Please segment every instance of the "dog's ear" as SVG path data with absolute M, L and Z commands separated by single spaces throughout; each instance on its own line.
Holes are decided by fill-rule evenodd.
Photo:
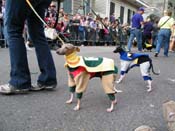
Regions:
M 119 48 L 121 47 L 116 47 L 116 49 L 112 52 L 115 53 L 119 53 L 120 52 Z
M 66 48 L 72 50 L 70 49 L 74 49 L 75 46 L 69 43 L 65 45 Z

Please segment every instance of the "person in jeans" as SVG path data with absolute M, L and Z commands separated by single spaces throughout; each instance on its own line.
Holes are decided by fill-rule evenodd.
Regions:
M 136 37 L 138 49 L 140 51 L 142 51 L 142 35 L 141 28 L 144 23 L 143 17 L 142 15 L 144 12 L 144 8 L 142 7 L 140 7 L 137 12 L 137 13 L 133 15 L 132 19 L 132 23 L 130 31 L 130 35 L 127 47 L 129 52 L 130 51 L 131 51 L 132 44 L 135 37 Z
M 29 7 L 25 0 L 6 0 L 5 26 L 5 36 L 7 40 L 9 46 L 10 62 L 11 66 L 10 77 L 8 84 L 2 85 L 0 85 L 0 93 L 4 94 L 8 94 L 25 92 L 31 90 L 52 89 L 56 87 L 57 83 L 56 74 L 56 70 L 55 68 L 53 59 L 44 34 L 44 28 L 42 23 Z M 28 64 L 26 48 L 25 47 L 24 40 L 22 35 L 25 22 L 27 19 L 27 23 L 29 34 L 33 43 L 35 47 L 36 53 L 37 58 L 40 71 L 41 72 L 38 78 L 37 83 L 35 86 L 31 86 L 31 78 Z M 48 7 L 51 2 L 51 0 L 32 0 L 31 3 L 41 17 L 42 18 L 44 18 L 45 11 Z
M 164 56 L 168 57 L 168 53 L 170 40 L 171 32 L 171 28 L 172 28 L 174 23 L 174 19 L 172 17 L 171 19 L 172 12 L 170 10 L 166 10 L 165 12 L 164 10 L 164 15 L 159 21 L 158 25 L 160 28 L 160 30 L 158 34 L 158 41 L 156 46 L 155 57 L 158 57 L 158 55 L 160 52 L 160 50 L 162 46 L 163 43 L 164 45 Z

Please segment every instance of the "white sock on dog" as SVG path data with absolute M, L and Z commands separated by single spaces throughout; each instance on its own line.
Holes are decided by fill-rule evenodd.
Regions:
M 126 75 L 121 75 L 120 77 L 116 82 L 117 84 L 121 83 L 125 76 Z
M 148 82 L 147 89 L 148 87 L 147 92 L 151 92 L 152 90 L 152 81 L 150 80 L 146 81 Z

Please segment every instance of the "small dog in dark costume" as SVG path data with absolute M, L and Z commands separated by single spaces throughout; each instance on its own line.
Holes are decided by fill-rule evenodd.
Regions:
M 155 73 L 153 67 L 152 61 L 148 54 L 134 53 L 132 53 L 124 51 L 124 49 L 120 47 L 118 47 L 112 52 L 117 53 L 121 54 L 120 55 L 121 65 L 120 77 L 118 81 L 115 82 L 119 83 L 122 82 L 122 81 L 124 78 L 126 74 L 130 69 L 136 66 L 139 66 L 141 71 L 142 76 L 145 82 L 146 80 L 148 84 L 147 86 L 148 90 L 147 90 L 148 92 L 152 91 L 152 79 L 150 75 L 150 69 L 152 69 L 153 74 L 157 75 L 160 73 Z

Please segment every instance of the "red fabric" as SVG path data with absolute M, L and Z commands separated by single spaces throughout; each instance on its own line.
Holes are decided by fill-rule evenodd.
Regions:
M 74 77 L 74 78 L 82 72 L 86 71 L 86 69 L 85 68 L 80 66 L 81 67 L 79 67 L 74 71 L 69 73 Z M 91 79 L 94 75 L 95 76 L 96 73 L 94 73 L 88 72 L 89 75 L 90 73 L 90 77 Z

